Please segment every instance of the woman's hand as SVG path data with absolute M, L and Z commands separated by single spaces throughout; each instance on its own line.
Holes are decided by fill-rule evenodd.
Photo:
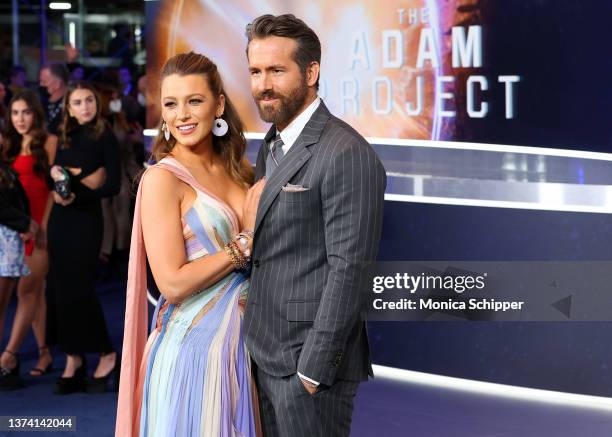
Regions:
M 88 188 L 94 190 L 99 188 L 105 184 L 106 178 L 106 171 L 104 167 L 99 167 L 98 169 L 81 180 L 80 182 Z
M 53 165 L 50 170 L 50 175 L 52 179 L 56 182 L 61 181 L 65 179 L 65 176 L 62 170 L 62 167 L 58 165 Z M 78 169 L 79 171 L 80 173 L 80 169 Z
M 266 183 L 265 178 L 262 178 L 248 190 L 243 207 L 243 230 L 248 231 L 254 231 L 257 211 L 261 195 Z
M 36 237 L 39 232 L 39 227 L 37 223 L 33 220 L 31 218 L 29 227 L 27 231 L 25 232 L 20 234 L 21 239 L 25 242 L 26 242 Z
M 55 202 L 56 203 L 65 206 L 69 205 L 73 202 L 75 198 L 75 194 L 74 193 L 70 193 L 69 197 L 67 199 L 63 199 L 57 192 L 53 191 L 53 198 Z

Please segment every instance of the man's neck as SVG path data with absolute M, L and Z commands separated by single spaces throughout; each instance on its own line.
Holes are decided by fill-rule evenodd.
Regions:
M 65 88 L 63 87 L 50 94 L 49 100 L 51 103 L 55 103 L 63 98 L 65 92 Z

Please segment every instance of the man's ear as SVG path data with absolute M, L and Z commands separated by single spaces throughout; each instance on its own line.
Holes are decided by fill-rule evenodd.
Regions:
M 320 64 L 317 62 L 311 62 L 307 68 L 306 71 L 306 77 L 307 83 L 309 87 L 315 86 L 316 83 L 319 77 L 320 71 Z

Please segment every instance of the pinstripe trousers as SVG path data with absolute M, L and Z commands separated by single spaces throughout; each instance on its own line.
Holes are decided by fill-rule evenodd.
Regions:
M 312 396 L 306 389 L 297 374 L 284 377 L 270 376 L 257 367 L 256 376 L 264 437 L 348 437 L 350 433 L 353 402 L 359 384 L 358 382 L 338 380 L 331 387 L 323 387 Z

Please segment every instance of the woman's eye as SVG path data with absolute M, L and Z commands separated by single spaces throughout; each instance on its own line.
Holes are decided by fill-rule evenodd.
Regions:
M 192 104 L 198 104 L 202 103 L 202 99 L 191 99 L 190 102 Z
M 163 105 L 166 107 L 171 107 L 175 105 L 175 103 L 173 102 L 167 102 Z

